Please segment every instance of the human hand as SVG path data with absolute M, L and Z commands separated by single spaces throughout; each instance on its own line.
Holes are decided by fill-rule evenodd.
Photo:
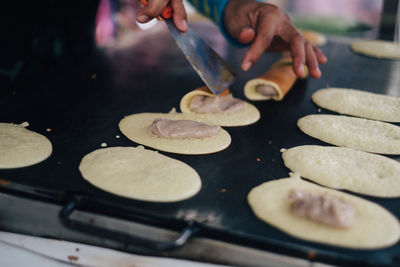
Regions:
M 183 4 L 183 0 L 148 0 L 146 5 L 139 11 L 136 18 L 139 23 L 145 23 L 156 17 L 160 15 L 166 6 L 170 3 L 173 10 L 173 20 L 175 25 L 180 31 L 185 32 L 187 31 L 187 17 L 185 9 Z
M 319 64 L 327 63 L 327 59 L 319 49 L 308 41 L 300 34 L 292 23 L 287 15 L 274 5 L 261 3 L 251 0 L 230 0 L 225 9 L 224 14 L 224 24 L 227 31 L 231 36 L 239 42 L 245 44 L 251 44 L 242 61 L 241 68 L 245 71 L 249 70 L 266 50 L 273 51 L 281 51 L 290 50 L 293 61 L 293 68 L 297 76 L 302 77 L 306 76 L 305 65 L 307 65 L 310 75 L 314 78 L 321 78 L 321 72 L 319 68 Z

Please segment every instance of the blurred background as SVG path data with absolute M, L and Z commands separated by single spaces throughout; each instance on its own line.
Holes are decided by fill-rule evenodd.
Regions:
M 0 10 L 0 32 L 2 39 L 0 46 L 0 94 L 14 94 L 21 83 L 28 84 L 43 79 L 56 72 L 64 71 L 74 64 L 79 64 L 86 58 L 94 53 L 99 53 L 132 47 L 135 43 L 139 42 L 144 35 L 163 33 L 163 25 L 155 20 L 145 24 L 138 24 L 135 20 L 136 13 L 140 5 L 137 0 L 74 0 L 68 1 L 43 0 L 39 1 L 12 1 L 9 7 Z M 398 0 L 271 0 L 266 2 L 276 4 L 288 13 L 296 26 L 302 29 L 311 30 L 331 35 L 360 38 L 394 40 L 398 9 Z M 212 27 L 211 23 L 185 1 L 190 23 L 208 23 Z

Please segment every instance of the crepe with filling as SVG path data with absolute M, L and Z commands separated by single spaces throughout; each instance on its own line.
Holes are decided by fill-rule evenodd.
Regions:
M 293 69 L 292 62 L 292 58 L 285 56 L 277 62 L 265 73 L 258 78 L 252 79 L 247 82 L 244 87 L 244 93 L 247 98 L 254 101 L 270 100 L 271 99 L 278 101 L 282 100 L 284 97 L 290 90 L 296 81 L 297 77 Z M 262 91 L 268 92 L 267 94 Z
M 311 44 L 321 47 L 319 46 L 323 46 L 327 44 L 327 39 L 325 35 L 314 31 L 306 30 L 301 30 L 301 33 L 305 39 L 307 39 Z
M 243 101 L 243 105 L 232 113 L 197 113 L 191 109 L 191 103 L 194 97 L 203 96 L 208 97 L 212 97 L 213 95 L 207 87 L 201 87 L 190 92 L 183 97 L 180 102 L 180 108 L 183 113 L 191 114 L 195 114 L 199 119 L 203 119 L 217 125 L 226 126 L 242 126 L 252 124 L 259 120 L 260 116 L 260 113 L 257 108 L 253 105 L 247 102 Z M 225 90 L 220 95 L 225 96 L 229 94 L 229 90 Z
M 248 195 L 248 203 L 255 214 L 258 218 L 267 223 L 294 237 L 310 241 L 344 247 L 362 249 L 376 249 L 390 246 L 398 242 L 400 235 L 400 225 L 397 219 L 389 212 L 377 204 L 349 194 L 326 188 L 302 180 L 298 175 L 294 175 L 294 177 L 275 180 L 264 183 L 252 189 Z M 320 223 L 310 219 L 301 217 L 295 214 L 291 210 L 291 203 L 289 199 L 290 192 L 295 189 L 316 194 L 328 194 L 334 197 L 338 198 L 354 207 L 354 217 L 351 226 L 347 228 L 339 228 Z
M 395 155 L 400 154 L 400 127 L 395 126 L 388 123 L 359 118 L 336 115 L 308 115 L 298 120 L 297 125 L 306 134 L 330 144 L 343 147 L 347 147 L 363 151 L 384 154 L 391 154 Z
M 325 89 L 320 89 L 312 95 L 312 100 L 320 107 L 340 113 L 376 120 L 391 122 L 400 122 L 400 98 L 396 97 L 362 91 L 354 89 L 340 88 L 329 88 Z
M 44 160 L 50 156 L 52 152 L 52 144 L 45 136 L 29 130 L 25 128 L 21 125 L 9 123 L 0 123 L 0 169 L 16 168 L 34 165 Z
M 396 43 L 388 41 L 378 40 L 358 40 L 360 41 L 355 41 L 351 43 L 351 47 L 354 52 L 368 56 L 377 58 L 390 59 L 397 60 L 395 59 L 400 59 L 400 45 Z
M 176 160 L 139 146 L 140 147 L 114 147 L 99 149 L 88 154 L 83 157 L 79 166 L 80 171 L 85 180 L 97 187 L 113 194 L 138 200 L 158 202 L 170 202 L 183 200 L 191 197 L 197 194 L 201 187 L 201 181 L 199 176 L 195 170 L 183 162 Z
M 163 118 L 173 120 L 189 120 L 201 122 L 206 122 L 202 119 L 200 119 L 195 115 L 191 114 L 173 113 L 140 113 L 127 116 L 120 121 L 119 126 L 121 132 L 131 140 L 139 144 L 151 147 L 158 150 L 181 154 L 207 154 L 220 151 L 228 147 L 231 141 L 231 137 L 222 127 L 215 136 L 200 138 L 190 138 L 176 139 L 159 137 L 149 133 L 148 128 L 156 119 Z
M 338 189 L 344 189 L 358 193 L 380 197 L 400 197 L 400 162 L 383 156 L 341 147 L 330 147 L 310 145 L 306 145 L 287 149 L 282 154 L 284 164 L 291 170 L 310 180 L 322 185 Z

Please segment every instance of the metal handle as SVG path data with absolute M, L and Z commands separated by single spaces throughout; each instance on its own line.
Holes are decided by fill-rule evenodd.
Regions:
M 59 219 L 64 226 L 70 229 L 98 236 L 136 246 L 158 252 L 176 249 L 182 247 L 199 229 L 195 226 L 193 222 L 189 222 L 187 226 L 171 241 L 161 241 L 151 240 L 125 233 L 120 231 L 116 231 L 94 225 L 81 222 L 70 218 L 71 214 L 80 207 L 85 199 L 85 197 L 77 197 L 75 196 L 59 211 Z

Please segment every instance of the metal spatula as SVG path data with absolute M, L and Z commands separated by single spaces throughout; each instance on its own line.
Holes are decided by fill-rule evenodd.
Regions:
M 163 11 L 161 15 L 158 19 L 165 21 L 167 26 L 176 42 L 178 46 L 182 51 L 187 59 L 203 81 L 214 94 L 218 94 L 220 93 L 231 85 L 235 79 L 235 75 L 231 67 L 202 39 L 192 30 L 188 27 L 187 32 L 182 32 L 177 29 L 172 19 L 173 13 L 172 7 L 169 4 Z M 147 0 L 140 0 L 141 4 L 147 5 Z

